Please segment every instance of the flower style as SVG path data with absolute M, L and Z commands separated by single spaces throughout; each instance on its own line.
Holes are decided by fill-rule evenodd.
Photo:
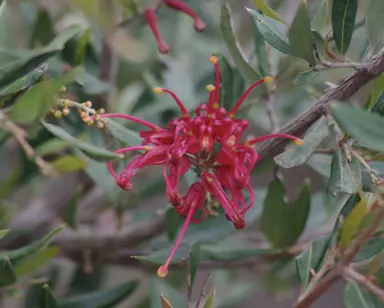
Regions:
M 194 21 L 194 26 L 196 30 L 200 32 L 204 30 L 206 26 L 204 22 L 200 18 L 187 4 L 180 0 L 164 0 L 159 3 L 158 8 L 146 8 L 144 11 L 144 15 L 145 19 L 153 34 L 157 43 L 159 52 L 164 53 L 168 53 L 170 49 L 168 45 L 164 42 L 159 31 L 158 26 L 156 11 L 163 3 L 171 9 L 182 12 L 190 16 Z
M 195 116 L 191 116 L 178 97 L 170 89 L 158 88 L 153 89 L 157 93 L 166 93 L 174 99 L 180 110 L 181 116 L 171 121 L 167 128 L 161 128 L 153 124 L 129 115 L 119 114 L 100 114 L 100 118 L 123 118 L 141 124 L 149 129 L 140 132 L 140 136 L 143 140 L 141 145 L 120 149 L 115 153 L 141 152 L 130 161 L 123 170 L 118 173 L 114 171 L 112 162 L 108 162 L 108 169 L 119 187 L 125 190 L 131 190 L 133 185 L 131 180 L 143 167 L 155 165 L 162 165 L 165 184 L 165 192 L 171 204 L 178 213 L 185 217 L 185 221 L 174 246 L 167 260 L 158 270 L 158 276 L 163 277 L 167 276 L 168 267 L 176 251 L 189 224 L 201 222 L 205 217 L 217 214 L 214 210 L 219 203 L 223 209 L 226 217 L 231 222 L 237 230 L 245 227 L 244 215 L 254 202 L 254 193 L 250 183 L 250 174 L 260 157 L 252 145 L 271 138 L 287 138 L 300 145 L 302 140 L 286 134 L 271 134 L 252 139 L 245 142 L 240 141 L 243 134 L 249 125 L 248 120 L 235 118 L 236 113 L 253 88 L 262 83 L 272 82 L 272 77 L 266 77 L 253 83 L 243 94 L 229 111 L 220 106 L 220 75 L 218 58 L 213 55 L 210 59 L 214 66 L 215 72 L 215 85 L 208 85 L 209 97 L 208 102 L 197 107 Z M 178 190 L 178 184 L 182 175 L 192 168 L 197 171 L 198 179 L 189 189 L 185 195 L 181 195 Z M 166 1 L 171 5 L 182 1 Z

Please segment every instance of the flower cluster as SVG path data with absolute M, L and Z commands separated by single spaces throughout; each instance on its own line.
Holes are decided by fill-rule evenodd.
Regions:
M 215 70 L 215 85 L 208 85 L 209 97 L 207 104 L 200 104 L 196 109 L 196 113 L 193 117 L 174 93 L 168 89 L 162 88 L 154 88 L 155 93 L 165 93 L 171 96 L 177 104 L 181 112 L 181 116 L 171 121 L 166 129 L 129 115 L 119 114 L 99 114 L 100 118 L 124 118 L 146 126 L 149 130 L 141 131 L 140 135 L 143 140 L 141 145 L 124 148 L 117 150 L 118 154 L 137 151 L 141 153 L 130 161 L 123 170 L 117 173 L 113 168 L 112 162 L 108 162 L 108 167 L 118 186 L 125 190 L 131 190 L 133 186 L 131 181 L 138 171 L 147 166 L 162 165 L 166 194 L 171 204 L 178 213 L 186 218 L 174 247 L 167 261 L 159 269 L 157 274 L 161 277 L 166 276 L 168 266 L 175 253 L 190 222 L 197 223 L 201 222 L 205 217 L 218 214 L 213 210 L 220 204 L 224 211 L 227 219 L 232 222 L 236 229 L 242 229 L 245 225 L 244 215 L 254 202 L 254 193 L 250 183 L 250 174 L 260 157 L 252 146 L 257 143 L 272 138 L 288 138 L 299 144 L 303 144 L 299 138 L 284 134 L 272 134 L 242 142 L 242 135 L 249 125 L 248 120 L 235 118 L 235 114 L 253 88 L 263 83 L 272 82 L 272 77 L 266 77 L 253 83 L 238 100 L 229 111 L 219 105 L 220 95 L 220 71 L 217 57 L 212 56 L 209 60 L 213 63 Z M 178 185 L 181 177 L 191 168 L 198 174 L 198 180 L 188 188 L 186 195 L 181 195 L 178 190 Z
M 158 28 L 156 12 L 157 8 L 146 8 L 144 11 L 144 16 L 148 25 L 150 28 L 156 40 L 158 46 L 158 50 L 162 53 L 167 53 L 170 49 L 168 45 L 164 42 L 162 38 Z M 183 12 L 193 18 L 194 22 L 194 26 L 196 30 L 200 32 L 204 30 L 206 25 L 192 9 L 186 4 L 180 0 L 164 0 L 159 2 L 159 8 L 163 3 L 171 9 Z

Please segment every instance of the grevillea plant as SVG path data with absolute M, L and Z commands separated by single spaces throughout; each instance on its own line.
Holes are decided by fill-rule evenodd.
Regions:
M 167 53 L 170 49 L 168 45 L 163 41 L 162 37 L 158 28 L 157 16 L 156 13 L 157 9 L 161 7 L 163 3 L 164 4 L 171 9 L 182 12 L 190 16 L 194 21 L 194 26 L 196 30 L 200 32 L 204 30 L 206 26 L 202 19 L 186 4 L 180 0 L 163 0 L 158 3 L 158 8 L 148 7 L 144 9 L 144 14 L 146 21 L 152 32 L 154 36 L 158 46 L 158 50 L 162 53 Z
M 201 222 L 205 217 L 217 215 L 215 208 L 219 203 L 224 211 L 227 219 L 232 222 L 237 230 L 245 227 L 244 215 L 254 202 L 254 193 L 250 183 L 250 174 L 255 165 L 261 158 L 252 146 L 257 143 L 272 138 L 285 138 L 293 140 L 297 144 L 302 144 L 302 140 L 290 135 L 282 134 L 271 134 L 248 140 L 244 142 L 242 137 L 249 124 L 247 120 L 235 117 L 238 110 L 251 91 L 257 86 L 263 83 L 269 83 L 273 81 L 271 77 L 265 77 L 255 82 L 247 89 L 229 111 L 220 105 L 220 71 L 217 57 L 211 55 L 210 59 L 215 69 L 215 85 L 210 85 L 206 87 L 209 93 L 208 103 L 199 105 L 196 109 L 196 115 L 192 116 L 175 93 L 168 89 L 162 88 L 154 88 L 155 93 L 166 93 L 174 99 L 180 110 L 181 116 L 170 121 L 167 128 L 162 128 L 154 124 L 130 115 L 105 113 L 88 118 L 87 121 L 101 123 L 106 118 L 123 118 L 141 124 L 150 130 L 139 131 L 143 144 L 120 149 L 115 152 L 119 154 L 134 152 L 140 153 L 128 163 L 122 171 L 115 171 L 112 162 L 108 162 L 108 169 L 119 187 L 128 191 L 133 188 L 132 179 L 141 169 L 147 166 L 162 165 L 165 184 L 165 190 L 169 201 L 176 211 L 186 219 L 173 248 L 167 260 L 158 270 L 158 276 L 163 277 L 167 275 L 168 267 L 178 247 L 189 224 Z M 198 180 L 190 186 L 185 196 L 179 193 L 178 186 L 181 176 L 191 169 L 198 175 Z

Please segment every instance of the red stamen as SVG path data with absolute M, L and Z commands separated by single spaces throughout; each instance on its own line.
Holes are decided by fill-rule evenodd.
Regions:
M 154 9 L 148 8 L 144 10 L 144 15 L 146 19 L 147 23 L 151 29 L 154 36 L 156 40 L 158 46 L 158 50 L 162 53 L 168 53 L 170 49 L 168 45 L 163 41 L 158 28 L 157 21 L 156 12 Z
M 148 127 L 155 130 L 160 130 L 160 127 L 149 122 L 132 116 L 123 114 L 100 114 L 99 116 L 102 118 L 119 118 L 126 119 L 131 121 Z M 94 116 L 90 118 L 93 120 L 94 118 Z
M 256 138 L 249 140 L 246 142 L 245 143 L 246 146 L 254 145 L 255 144 L 269 139 L 276 138 L 284 138 L 292 140 L 298 145 L 302 145 L 303 143 L 304 142 L 300 139 L 291 135 L 285 134 L 269 134 L 271 135 L 266 135 Z
M 246 90 L 241 96 L 231 110 L 229 114 L 230 117 L 233 117 L 234 115 L 238 110 L 240 106 L 244 101 L 253 89 L 254 88 L 259 85 L 265 82 L 268 83 L 272 82 L 272 78 L 270 77 L 265 77 L 255 82 L 246 89 Z
M 188 111 L 184 105 L 175 93 L 168 89 L 164 88 L 155 87 L 154 90 L 155 93 L 160 93 L 164 92 L 170 95 L 175 101 L 179 107 L 179 108 L 181 112 L 184 117 L 188 117 L 189 116 Z
M 198 31 L 202 31 L 204 30 L 206 25 L 205 24 L 199 17 L 188 5 L 184 3 L 180 0 L 164 0 L 164 3 L 169 7 L 176 10 L 181 11 L 187 14 L 193 18 L 194 20 L 194 25 L 196 30 Z
M 152 148 L 148 146 L 130 146 L 132 147 L 122 148 L 114 152 L 117 154 L 120 154 L 128 152 L 137 151 L 142 151 L 140 150 L 148 151 Z M 110 173 L 115 179 L 116 180 L 118 180 L 118 177 L 115 172 L 112 165 L 113 162 L 111 161 L 110 160 L 107 164 L 108 169 Z
M 191 206 L 188 212 L 188 214 L 185 221 L 172 250 L 165 263 L 158 268 L 157 274 L 160 278 L 164 278 L 167 275 L 168 271 L 168 267 L 181 243 L 183 237 L 195 213 L 196 209 L 196 204 L 195 206 Z

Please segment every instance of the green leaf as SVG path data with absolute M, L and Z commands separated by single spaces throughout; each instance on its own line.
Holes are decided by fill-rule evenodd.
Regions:
M 0 261 L 8 258 L 12 262 L 13 266 L 17 267 L 20 263 L 34 254 L 42 250 L 48 246 L 54 238 L 61 230 L 65 228 L 65 224 L 54 229 L 48 234 L 41 239 L 32 243 L 28 245 L 12 251 L 4 252 L 0 252 Z
M 215 288 L 212 288 L 209 293 L 208 297 L 203 307 L 204 308 L 212 308 L 214 307 L 215 293 L 216 293 Z
M 331 106 L 331 112 L 338 124 L 347 134 L 355 139 L 363 146 L 376 151 L 384 152 L 384 142 L 378 142 L 378 140 L 384 140 L 384 120 L 379 115 L 370 113 L 339 103 L 333 103 Z
M 373 85 L 371 89 L 371 93 L 370 93 L 367 106 L 366 106 L 369 111 L 376 102 L 379 97 L 384 90 L 384 73 L 383 73 L 373 80 Z
M 86 48 L 88 44 L 91 34 L 92 34 L 91 29 L 90 27 L 86 29 L 79 39 L 78 42 L 75 52 L 74 60 L 74 64 L 76 65 L 80 65 L 82 62 L 84 58 L 86 52 Z
M 158 264 L 160 265 L 164 263 L 168 257 L 170 253 L 170 250 L 174 247 L 168 247 L 170 248 L 165 248 L 154 252 L 149 255 L 145 256 L 132 256 L 133 258 L 151 263 Z M 170 264 L 174 264 L 179 262 L 181 260 L 187 260 L 191 245 L 185 243 L 181 243 L 170 263 Z
M 259 79 L 260 79 L 260 75 L 248 64 L 239 48 L 238 44 L 235 37 L 234 32 L 232 25 L 231 14 L 228 4 L 223 4 L 221 10 L 220 24 L 221 30 L 223 37 L 232 56 L 237 68 L 247 83 L 252 83 Z
M 55 136 L 60 138 L 75 147 L 78 148 L 88 156 L 95 159 L 102 161 L 107 161 L 116 159 L 120 158 L 120 156 L 108 150 L 101 148 L 89 143 L 80 140 L 68 134 L 64 129 L 60 127 L 46 122 L 42 120 L 41 122 L 45 128 Z
M 327 137 L 329 133 L 327 118 L 323 117 L 319 120 L 309 128 L 303 139 L 304 143 L 303 145 L 298 145 L 294 144 L 287 150 L 274 158 L 275 162 L 280 166 L 284 168 L 289 168 L 300 165 L 305 164 L 319 146 Z
M 17 166 L 15 167 L 14 167 L 10 175 L 4 181 L 0 182 L 0 200 L 8 195 L 15 187 L 20 179 L 22 175 L 22 168 L 21 168 Z
M 258 29 L 263 37 L 270 45 L 283 53 L 290 55 L 294 55 L 293 50 L 286 35 L 282 34 L 278 27 L 279 23 L 272 19 L 266 16 L 264 16 L 253 10 L 246 8 L 247 10 L 253 18 Z
M 185 295 L 165 282 L 163 279 L 153 278 L 150 282 L 149 290 L 150 304 L 150 308 L 163 308 L 160 294 L 165 299 L 167 299 L 167 302 L 171 304 L 176 308 L 181 307 L 186 307 Z
M 320 76 L 322 72 L 325 72 L 326 74 L 326 70 L 320 71 L 322 70 L 310 70 L 308 71 L 300 72 L 297 76 L 293 81 L 292 84 L 295 86 L 303 85 L 312 83 Z
M 219 60 L 219 65 L 221 73 L 220 99 L 220 103 L 226 110 L 230 110 L 243 93 L 244 91 L 244 79 L 236 68 L 231 68 L 228 62 L 224 56 L 220 54 L 216 54 Z
M 98 308 L 106 308 L 113 307 L 117 305 L 128 297 L 136 290 L 139 285 L 139 281 L 130 281 L 122 284 L 87 294 L 82 295 L 71 298 L 66 299 L 58 302 L 58 308 L 83 308 L 87 307 Z
M 64 210 L 63 219 L 72 229 L 77 229 L 76 219 L 77 209 L 78 203 L 83 191 L 83 187 L 79 186 L 70 200 Z
M 10 230 L 11 229 L 3 229 L 5 230 L 0 230 L 0 240 L 6 236 Z
M 67 84 L 74 80 L 79 69 L 75 69 L 70 72 L 56 79 L 49 80 L 38 83 L 28 91 L 22 94 L 16 101 L 13 109 L 11 115 L 12 120 L 21 124 L 31 124 L 37 121 L 48 113 L 49 109 L 56 103 L 55 99 L 58 91 L 62 86 Z
M 379 300 L 373 295 L 362 289 L 358 284 L 359 283 L 352 281 L 354 282 L 349 282 L 346 286 L 344 290 L 344 301 L 346 308 L 374 308 L 381 307 Z
M 355 158 L 349 163 L 343 150 L 342 149 L 338 149 L 332 158 L 330 179 L 329 180 L 327 190 L 334 194 L 342 192 L 350 194 L 354 193 L 358 190 L 361 185 L 361 169 L 359 161 Z
M 331 17 L 332 21 L 332 28 L 335 41 L 336 45 L 340 52 L 344 54 L 347 50 L 351 41 L 352 35 L 354 30 L 355 20 L 357 12 L 358 2 L 357 0 L 333 0 L 332 5 L 332 13 Z
M 330 11 L 329 0 L 322 0 L 322 1 L 317 10 L 316 13 L 312 19 L 311 24 L 312 28 L 317 31 L 320 31 L 325 27 L 328 20 L 329 15 Z
M 277 179 L 270 183 L 267 195 L 264 201 L 263 210 L 261 217 L 261 229 L 273 246 L 277 248 L 285 247 L 294 244 L 304 230 L 309 213 L 310 207 L 310 195 L 309 182 L 305 181 L 299 196 L 295 202 L 289 204 L 284 201 L 284 195 L 285 193 L 283 183 Z
M 309 245 L 308 248 L 295 258 L 296 268 L 302 284 L 302 287 L 305 289 L 312 277 L 311 270 L 317 272 L 327 251 L 329 240 L 328 238 L 323 238 L 312 241 Z
M 61 172 L 71 172 L 83 170 L 85 166 L 85 162 L 80 158 L 79 158 L 75 156 L 67 155 L 59 158 L 53 162 L 52 161 L 52 166 L 53 164 L 54 168 Z
M 361 262 L 365 260 L 369 259 L 381 252 L 384 248 L 384 239 L 380 238 L 372 238 L 362 247 L 356 256 L 353 262 Z
M 372 107 L 370 111 L 373 113 L 376 113 L 380 115 L 380 116 L 384 116 L 384 90 L 383 90 Z
M 179 230 L 180 225 L 182 224 L 183 220 L 179 213 L 172 207 L 173 208 L 168 209 L 165 215 L 165 222 L 164 220 L 165 231 L 167 234 L 170 241 L 174 241 L 177 234 Z
M 271 74 L 273 74 L 269 71 L 268 62 L 268 56 L 265 41 L 261 33 L 255 23 L 255 19 L 253 17 L 252 20 L 252 26 L 253 34 L 255 49 L 255 54 L 261 76 L 267 76 Z
M 42 64 L 34 69 L 33 71 L 29 72 L 23 77 L 5 86 L 1 87 L 0 88 L 0 98 L 8 97 L 10 96 L 18 93 L 25 90 L 38 82 L 48 69 L 48 65 L 46 64 Z
M 188 280 L 188 284 L 189 288 L 192 288 L 193 286 L 197 271 L 200 259 L 200 245 L 197 243 L 195 243 L 191 248 L 189 252 L 189 267 Z
M 41 251 L 39 251 L 27 258 L 18 264 L 15 268 L 15 273 L 19 276 L 25 275 L 34 271 L 35 271 L 46 264 L 49 261 L 56 256 L 59 252 L 59 248 L 57 247 L 49 247 Z
M 251 258 L 260 256 L 271 255 L 279 251 L 278 250 L 272 249 L 253 249 L 249 247 L 233 247 L 223 244 L 215 245 L 209 244 L 211 245 L 205 245 L 201 247 L 200 258 L 202 260 L 216 261 L 223 262 L 232 262 L 239 261 Z
M 76 82 L 82 87 L 83 87 L 84 92 L 90 95 L 97 95 L 105 93 L 111 91 L 112 87 L 111 84 L 101 80 L 94 75 L 90 73 L 88 73 L 84 68 L 76 78 Z
M 83 31 L 83 28 L 78 25 L 72 25 L 63 30 L 52 40 L 50 44 L 36 51 L 25 51 L 21 52 L 12 50 L 5 51 L 0 49 L 0 54 L 5 53 L 15 54 L 13 55 L 19 58 L 6 64 L 7 65 L 0 66 L 0 86 L 4 86 L 24 76 L 29 72 L 48 60 L 62 50 L 67 42 L 68 41 Z
M 293 21 L 288 31 L 289 43 L 291 45 L 294 55 L 303 59 L 307 61 L 310 65 L 315 66 L 316 62 L 313 51 L 313 43 L 310 22 L 306 0 L 301 0 L 297 11 Z
M 118 139 L 124 144 L 128 146 L 137 145 L 142 143 L 142 140 L 137 132 L 130 129 L 115 121 L 110 119 L 106 119 L 106 126 L 107 128 L 114 137 Z
M 365 199 L 362 199 L 356 204 L 350 213 L 346 218 L 343 223 L 341 229 L 341 233 L 340 237 L 339 244 L 342 249 L 346 249 L 351 241 L 358 230 L 361 223 L 366 214 L 367 210 L 367 203 Z
M 44 156 L 54 154 L 56 154 L 62 151 L 66 150 L 70 148 L 70 146 L 67 142 L 62 140 L 62 139 L 57 138 L 53 138 L 39 145 L 35 150 L 36 154 L 40 156 Z
M 264 0 L 254 0 L 255 5 L 257 6 L 264 15 L 276 20 L 282 23 L 287 24 L 279 15 L 279 14 L 272 9 Z
M 8 257 L 6 257 L 0 260 L 0 287 L 2 287 L 12 285 L 17 282 L 17 277 L 13 267 Z
M 42 287 L 42 306 L 43 304 L 42 308 L 55 308 L 59 307 L 52 293 L 51 289 L 48 284 L 44 284 Z
M 372 47 L 377 47 L 378 44 L 383 42 L 384 25 L 383 21 L 384 17 L 384 2 L 380 0 L 369 0 L 367 5 L 366 12 L 366 26 L 368 33 L 369 40 Z

